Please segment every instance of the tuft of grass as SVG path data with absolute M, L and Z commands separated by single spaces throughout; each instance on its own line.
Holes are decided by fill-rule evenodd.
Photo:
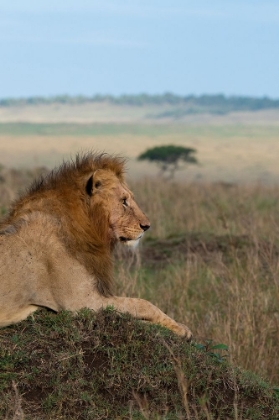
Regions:
M 270 385 L 254 375 L 232 366 L 219 352 L 228 352 L 225 345 L 211 343 L 199 344 L 190 344 L 175 336 L 166 329 L 134 320 L 128 315 L 121 315 L 110 309 L 97 313 L 84 309 L 75 316 L 67 311 L 56 314 L 45 310 L 38 313 L 17 325 L 9 327 L 1 331 L 0 418 L 13 418 L 16 409 L 21 412 L 25 419 L 103 419 L 107 418 L 120 419 L 224 419 L 231 418 L 276 419 L 279 415 L 279 400 L 277 394 Z

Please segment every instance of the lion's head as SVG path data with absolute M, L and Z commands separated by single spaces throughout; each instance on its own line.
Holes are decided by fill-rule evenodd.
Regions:
M 150 223 L 148 219 L 140 209 L 136 203 L 132 194 L 125 182 L 120 180 L 118 176 L 113 171 L 105 169 L 97 169 L 89 179 L 87 183 L 86 189 L 91 198 L 91 204 L 92 217 L 94 217 L 94 211 L 99 205 L 102 209 L 103 215 L 107 214 L 108 226 L 108 231 L 109 237 L 112 243 L 119 241 L 133 247 L 136 246 L 146 230 L 150 227 Z

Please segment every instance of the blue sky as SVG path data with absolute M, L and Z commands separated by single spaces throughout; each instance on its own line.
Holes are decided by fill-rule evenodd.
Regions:
M 0 98 L 41 95 L 76 94 L 93 95 L 97 93 L 119 95 L 145 92 L 149 94 L 171 92 L 182 95 L 223 93 L 229 95 L 268 96 L 279 99 L 279 0 L 273 0 L 159 0 L 103 0 L 99 1 L 89 0 L 0 0 L 0 46 L 1 54 L 0 77 Z

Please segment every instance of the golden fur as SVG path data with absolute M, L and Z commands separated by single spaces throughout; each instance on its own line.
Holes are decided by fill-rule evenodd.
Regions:
M 26 194 L 13 205 L 10 213 L 0 225 L 0 327 L 18 322 L 40 307 L 47 307 L 56 311 L 63 309 L 75 311 L 85 306 L 95 310 L 111 305 L 121 312 L 128 312 L 136 317 L 166 326 L 178 334 L 188 338 L 192 335 L 187 327 L 174 321 L 153 305 L 145 300 L 112 296 L 112 266 L 111 253 L 117 241 L 129 244 L 137 243 L 149 226 L 149 220 L 139 208 L 124 180 L 124 161 L 118 157 L 112 157 L 106 154 L 97 155 L 89 153 L 82 156 L 77 156 L 75 161 L 67 163 L 34 183 Z

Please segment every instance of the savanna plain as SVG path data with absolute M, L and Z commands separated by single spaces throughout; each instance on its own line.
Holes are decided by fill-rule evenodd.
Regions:
M 133 255 L 117 248 L 115 255 L 115 292 L 120 295 L 138 297 L 149 300 L 177 321 L 185 323 L 191 328 L 197 349 L 216 346 L 218 364 L 227 363 L 257 375 L 260 380 L 269 383 L 277 396 L 279 381 L 279 186 L 279 136 L 278 111 L 255 112 L 213 116 L 186 117 L 180 121 L 169 120 L 159 121 L 145 118 L 142 110 L 122 110 L 122 119 L 113 120 L 113 110 L 108 106 L 101 116 L 87 111 L 88 119 L 84 121 L 75 121 L 70 109 L 43 112 L 39 109 L 18 109 L 6 116 L 2 113 L 0 127 L 0 203 L 2 216 L 8 211 L 9 204 L 45 166 L 49 168 L 79 151 L 96 150 L 127 156 L 128 180 L 138 202 L 150 218 L 152 227 L 146 234 L 138 250 Z M 158 168 L 148 163 L 137 162 L 136 157 L 148 147 L 165 144 L 177 144 L 196 148 L 199 165 L 188 166 L 177 173 L 175 179 L 167 181 L 158 176 Z M 276 418 L 275 414 L 268 413 L 259 417 L 254 413 L 244 415 L 245 405 L 238 407 L 235 399 L 233 415 L 219 413 L 204 401 L 200 403 L 203 409 L 195 413 L 183 396 L 184 379 L 179 376 L 178 361 L 175 370 L 182 402 L 182 411 L 171 417 L 171 412 L 152 417 L 148 397 L 133 396 L 139 407 L 138 417 L 131 411 L 117 418 L 236 418 Z M 167 353 L 175 352 L 166 343 Z M 0 332 L 0 339 L 5 340 L 6 333 Z M 113 418 L 104 414 L 94 418 Z M 42 121 L 42 115 L 47 115 L 48 119 Z M 61 416 L 44 418 L 64 418 L 60 411 Z M 20 335 L 18 328 L 14 334 Z

